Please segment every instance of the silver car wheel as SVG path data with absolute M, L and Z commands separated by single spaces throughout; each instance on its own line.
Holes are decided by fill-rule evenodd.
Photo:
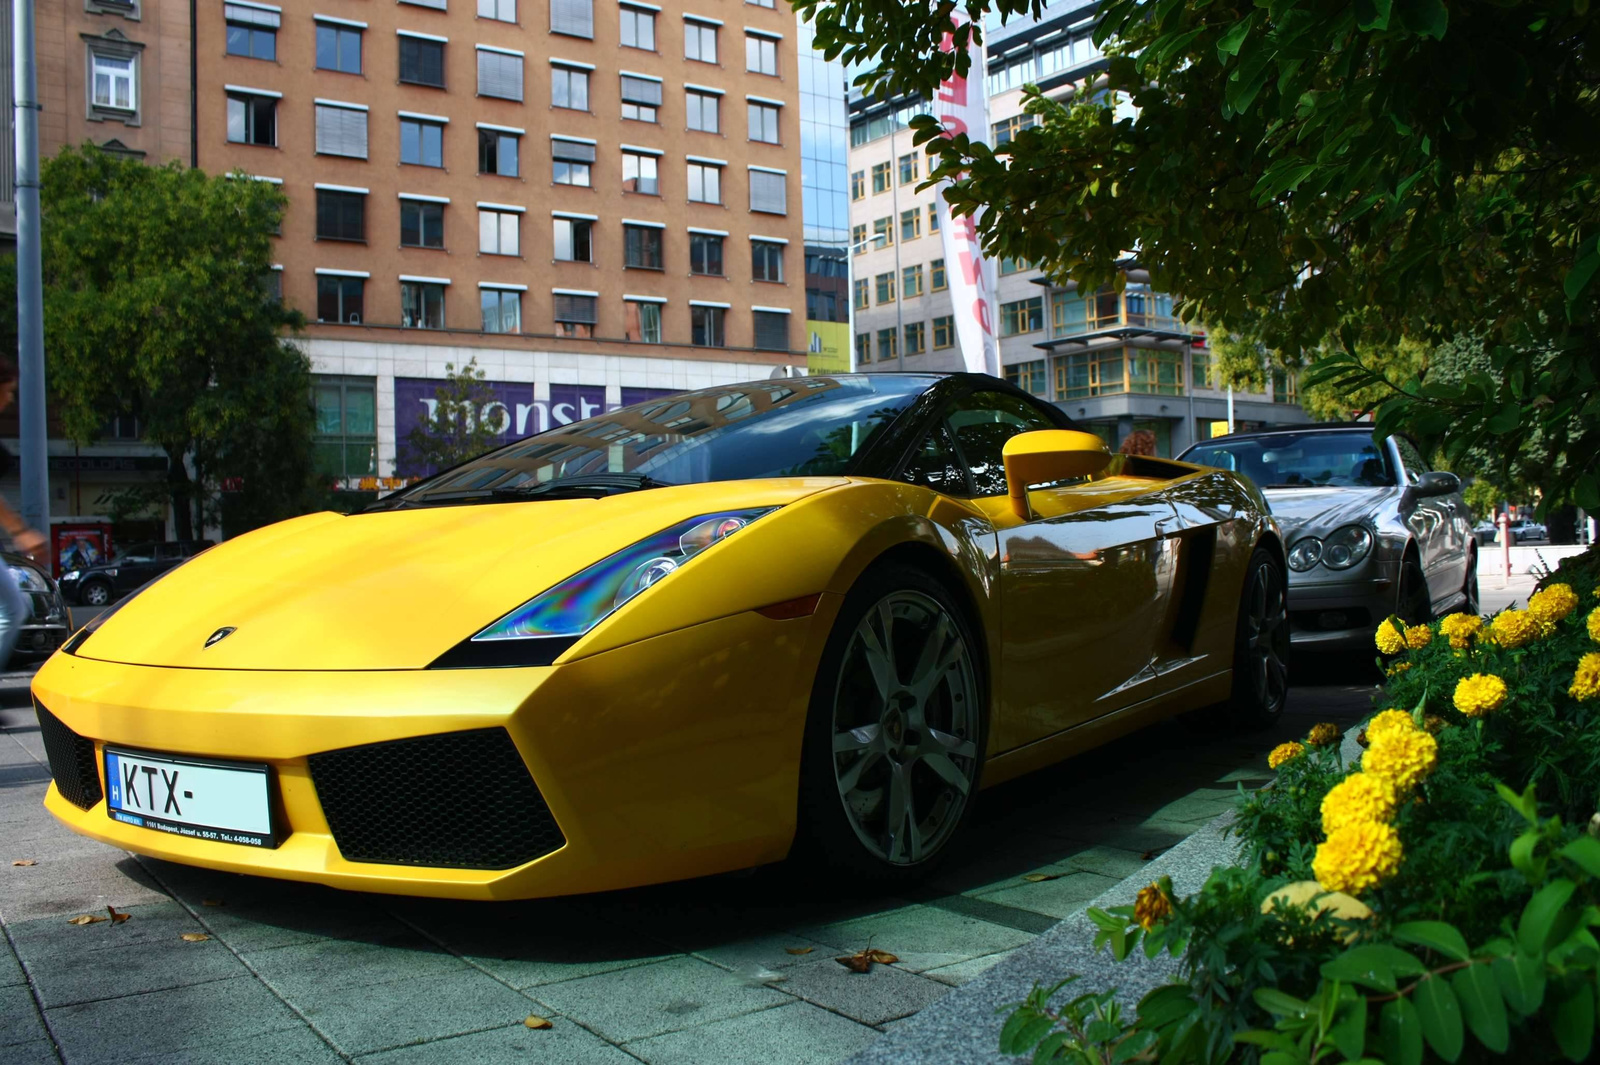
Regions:
M 969 801 L 979 767 L 977 671 L 960 626 L 939 602 L 922 592 L 903 590 L 884 595 L 860 620 L 846 649 L 833 699 L 832 744 L 834 774 L 844 811 L 859 840 L 875 857 L 894 865 L 913 865 L 933 857 L 953 834 Z
M 1277 568 L 1269 561 L 1261 561 L 1255 568 L 1247 591 L 1245 633 L 1250 665 L 1250 678 L 1259 707 L 1277 708 L 1286 699 L 1290 634 L 1287 616 L 1285 591 Z
M 101 582 L 95 581 L 83 588 L 82 595 L 85 604 L 91 606 L 105 606 L 110 600 L 110 590 Z

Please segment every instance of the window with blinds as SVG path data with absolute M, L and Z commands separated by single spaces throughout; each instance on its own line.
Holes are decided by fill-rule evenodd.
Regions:
M 478 95 L 519 101 L 523 101 L 523 57 L 500 52 L 488 51 L 481 48 L 477 51 L 478 63 Z
M 366 194 L 326 189 L 316 189 L 316 240 L 365 241 L 365 212 Z
M 749 173 L 750 211 L 783 215 L 787 215 L 786 182 L 786 174 L 751 169 Z
M 317 154 L 335 155 L 366 159 L 368 155 L 367 112 L 360 110 L 318 103 L 315 108 L 315 150 Z
M 550 29 L 552 33 L 592 39 L 594 35 L 593 0 L 551 0 L 550 9 Z
M 281 18 L 279 12 L 225 3 L 226 43 L 226 54 L 272 61 L 276 59 L 276 32 L 280 28 Z
M 754 347 L 763 350 L 787 351 L 789 347 L 789 314 L 764 311 L 752 311 L 754 330 Z
M 662 102 L 662 83 L 622 74 L 619 79 L 621 84 L 622 118 L 650 122 L 657 122 L 657 112 Z
M 589 143 L 559 139 L 552 139 L 552 155 L 554 159 L 578 162 L 593 163 L 596 158 L 596 146 Z
M 443 88 L 445 84 L 444 71 L 444 42 L 401 35 L 399 39 L 399 78 L 400 82 Z
M 556 323 L 563 324 L 593 326 L 597 323 L 597 296 L 554 293 L 554 319 Z
M 592 186 L 592 165 L 596 157 L 595 146 L 589 143 L 552 139 L 553 183 L 588 187 Z

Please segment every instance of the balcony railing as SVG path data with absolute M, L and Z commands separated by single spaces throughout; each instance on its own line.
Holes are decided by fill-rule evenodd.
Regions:
M 1199 335 L 1200 330 L 1185 324 L 1172 314 L 1172 296 L 1158 293 L 1125 291 L 1121 293 L 1103 293 L 1087 298 L 1056 296 L 1052 303 L 1052 340 L 1122 327 L 1135 327 L 1194 335 Z

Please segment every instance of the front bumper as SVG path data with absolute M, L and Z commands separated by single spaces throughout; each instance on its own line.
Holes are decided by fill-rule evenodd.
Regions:
M 83 810 L 52 784 L 44 805 L 73 830 L 129 851 L 214 869 L 308 881 L 367 891 L 472 899 L 525 898 L 614 889 L 750 867 L 783 858 L 795 827 L 799 753 L 811 682 L 839 597 L 825 595 L 814 616 L 784 622 L 745 612 L 560 665 L 542 668 L 311 673 L 161 668 L 110 663 L 57 653 L 32 684 L 35 699 L 89 746 L 104 795 L 104 745 L 269 764 L 281 844 L 263 849 L 163 833 L 110 819 L 103 798 Z M 564 839 L 557 850 L 507 869 L 465 868 L 350 860 L 342 851 L 314 782 L 311 756 L 370 744 L 486 729 L 505 729 Z
M 1372 650 L 1375 628 L 1395 610 L 1399 562 L 1375 560 L 1357 567 L 1348 574 L 1336 575 L 1320 566 L 1304 574 L 1290 572 L 1288 592 L 1292 647 L 1310 651 L 1347 651 Z

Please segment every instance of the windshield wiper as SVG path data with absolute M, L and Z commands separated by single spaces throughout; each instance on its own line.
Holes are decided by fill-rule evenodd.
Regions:
M 486 494 L 492 499 L 517 501 L 542 498 L 599 498 L 620 493 L 675 486 L 671 483 L 658 480 L 645 475 L 621 473 L 608 473 L 573 476 L 511 487 L 490 489 Z

